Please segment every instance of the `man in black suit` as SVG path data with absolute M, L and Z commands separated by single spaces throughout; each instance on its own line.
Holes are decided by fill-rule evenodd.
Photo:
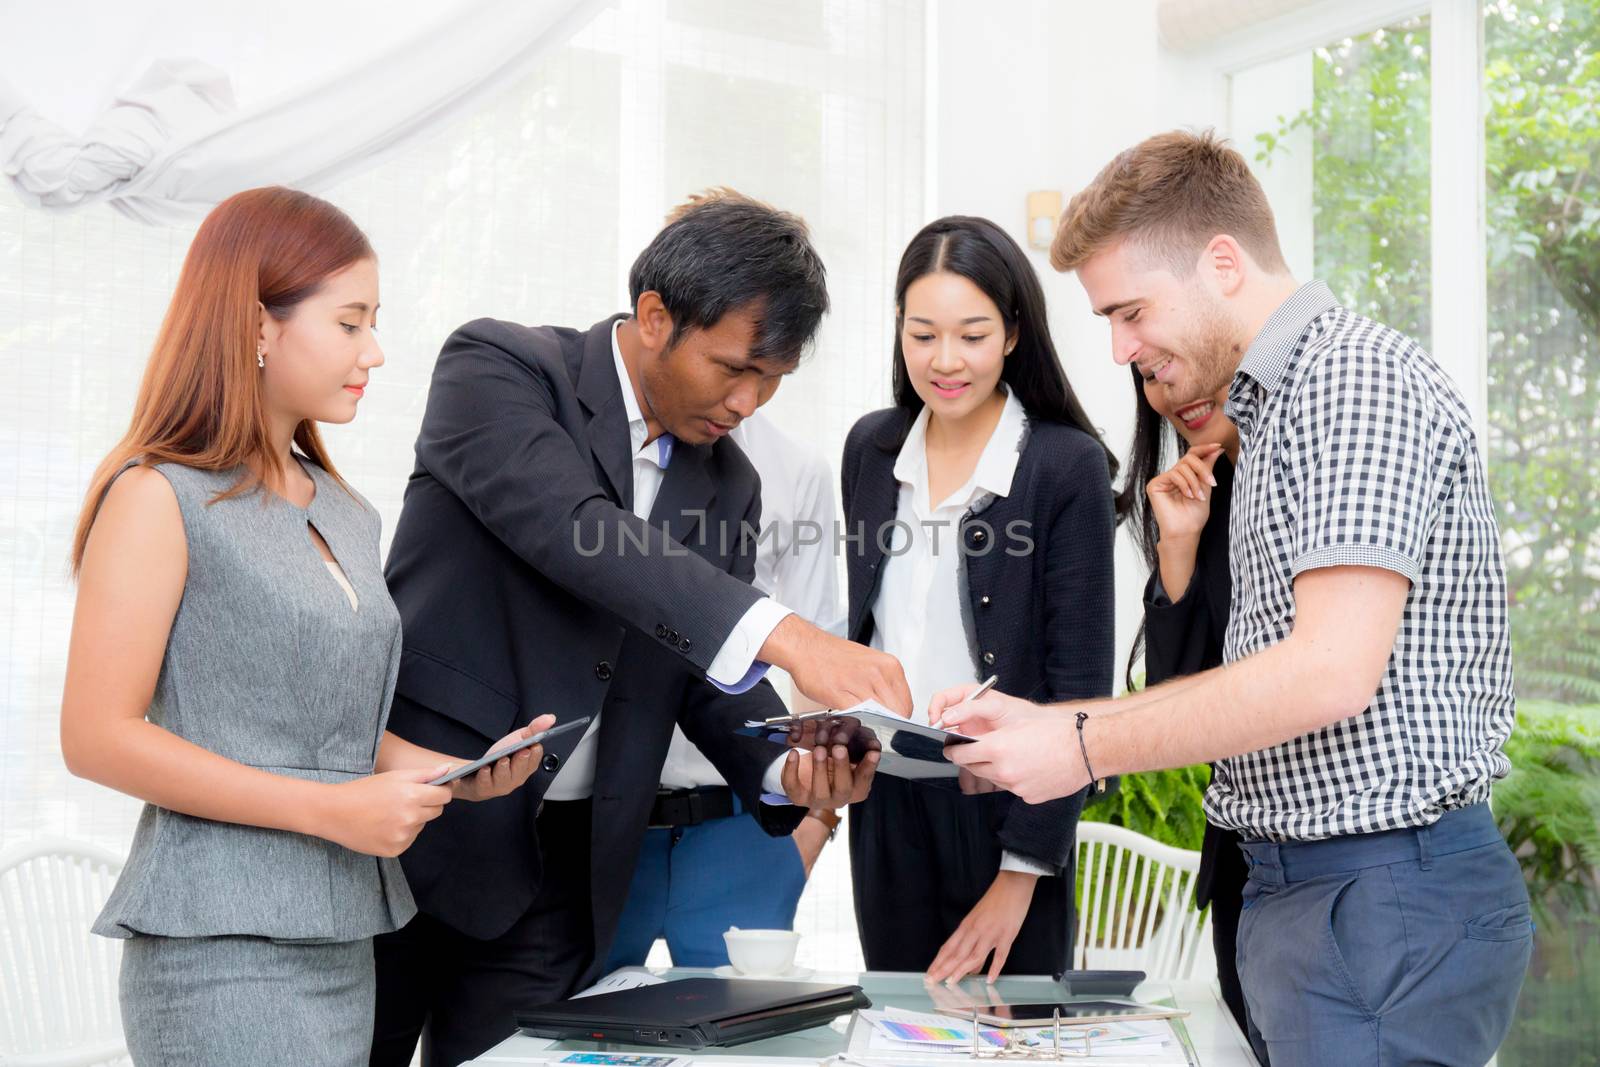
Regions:
M 832 637 L 764 597 L 751 586 L 760 507 L 758 477 L 726 432 L 768 399 L 795 365 L 827 308 L 823 268 L 799 219 L 743 197 L 722 195 L 676 217 L 637 259 L 629 275 L 633 310 L 581 331 L 478 319 L 455 331 L 438 358 L 386 576 L 404 622 L 404 650 L 389 729 L 440 751 L 472 755 L 539 713 L 596 718 L 586 734 L 553 739 L 529 785 L 503 800 L 448 807 L 401 859 L 421 913 L 406 928 L 375 942 L 378 994 L 372 1064 L 407 1064 L 420 1035 L 426 1067 L 470 1059 L 512 1033 L 516 1009 L 566 996 L 598 976 L 622 909 L 675 722 L 707 756 L 770 834 L 788 834 L 810 807 L 833 807 L 864 795 L 877 758 L 852 766 L 843 745 L 778 756 L 767 742 L 734 734 L 746 719 L 784 714 L 782 703 L 760 676 L 770 664 L 788 670 L 804 693 L 837 708 L 871 697 L 907 715 L 911 697 L 894 658 Z

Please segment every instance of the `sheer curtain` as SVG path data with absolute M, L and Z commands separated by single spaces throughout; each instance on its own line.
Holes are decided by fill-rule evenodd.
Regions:
M 68 2 L 10 18 L 0 50 L 0 167 L 22 200 L 47 209 L 68 210 L 101 200 L 141 221 L 172 225 L 195 219 L 237 189 L 276 183 L 320 191 L 362 170 L 393 149 L 466 113 L 527 72 L 598 10 L 600 0 L 439 0 L 435 4 L 281 0 L 269 18 L 243 6 L 196 0 L 169 0 L 152 11 L 141 5 L 85 6 Z
M 449 330 L 478 315 L 584 326 L 626 306 L 625 271 L 673 204 L 695 189 L 724 183 L 806 216 L 825 261 L 834 305 L 812 356 L 766 409 L 787 432 L 821 451 L 833 468 L 853 418 L 887 402 L 893 273 L 899 252 L 923 220 L 923 12 L 920 0 L 800 0 L 752 6 L 737 0 L 625 0 L 609 6 L 509 90 L 362 174 L 322 190 L 369 232 L 382 260 L 381 336 L 387 353 L 355 423 L 327 432 L 340 469 L 382 510 L 389 531 L 398 513 L 434 355 Z M 0 200 L 0 846 L 42 835 L 67 835 L 125 849 L 139 805 L 65 773 L 57 745 L 57 715 L 73 604 L 65 557 L 82 492 L 93 467 L 125 427 L 142 367 L 194 227 L 135 223 L 101 205 L 70 213 L 41 213 L 4 191 Z M 828 848 L 802 906 L 803 962 L 816 967 L 858 963 L 843 839 Z

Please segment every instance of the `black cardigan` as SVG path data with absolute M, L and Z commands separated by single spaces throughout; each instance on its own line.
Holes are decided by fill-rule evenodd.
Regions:
M 1222 665 L 1223 645 L 1231 610 L 1232 585 L 1229 558 L 1229 534 L 1233 472 L 1227 457 L 1218 458 L 1213 471 L 1218 484 L 1212 492 L 1210 515 L 1199 539 L 1194 572 L 1183 595 L 1174 603 L 1158 587 L 1158 573 L 1152 573 L 1145 590 L 1146 649 L 1145 653 L 1146 683 L 1151 686 Z M 1208 820 L 1196 884 L 1197 906 L 1205 907 L 1226 883 L 1236 895 L 1242 888 L 1246 872 L 1242 857 L 1234 846 L 1238 835 L 1214 826 Z
M 999 691 L 1043 703 L 1110 696 L 1114 666 L 1114 507 L 1105 452 L 1095 438 L 1071 426 L 1030 419 L 1008 496 L 983 499 L 961 518 L 963 621 L 977 677 L 997 674 Z M 892 470 L 912 415 L 897 407 L 864 415 L 848 435 L 842 463 L 843 499 L 847 533 L 865 529 L 865 536 L 846 544 L 850 639 L 865 644 L 872 636 L 872 614 L 884 553 L 876 532 L 896 520 L 899 486 Z M 1003 848 L 1063 871 L 1070 865 L 1082 793 L 1040 805 L 1025 805 L 1010 794 L 995 794 L 1003 808 L 998 835 Z M 1035 547 L 1026 555 L 1011 555 L 1022 543 L 1008 534 L 1021 521 Z

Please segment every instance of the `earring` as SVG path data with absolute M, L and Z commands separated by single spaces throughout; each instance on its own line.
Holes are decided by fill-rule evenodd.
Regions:
M 257 362 L 258 368 L 264 368 L 264 351 L 262 346 L 258 344 L 257 351 Z

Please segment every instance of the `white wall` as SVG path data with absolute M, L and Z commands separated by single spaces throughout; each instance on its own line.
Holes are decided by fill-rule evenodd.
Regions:
M 1087 184 L 1117 152 L 1156 132 L 1178 126 L 1223 124 L 1217 84 L 1191 61 L 1167 52 L 1158 41 L 1155 0 L 1124 0 L 1116 4 L 1074 0 L 930 0 L 935 39 L 930 76 L 931 213 L 984 215 L 1002 226 L 1026 248 L 1026 193 L 1055 188 L 1067 198 Z M 1076 277 L 1051 270 L 1046 251 L 1029 249 L 1049 302 L 1052 332 L 1074 389 L 1118 456 L 1125 457 L 1132 433 L 1134 396 L 1128 370 L 1111 362 L 1108 326 L 1092 314 Z M 1117 572 L 1118 686 L 1128 649 L 1140 620 L 1145 569 L 1127 536 L 1118 539 Z

